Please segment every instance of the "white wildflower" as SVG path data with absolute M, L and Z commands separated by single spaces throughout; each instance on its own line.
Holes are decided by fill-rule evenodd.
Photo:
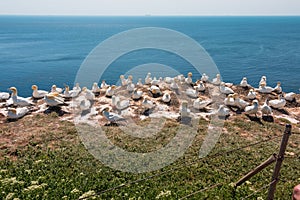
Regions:
M 83 194 L 79 197 L 79 199 L 83 198 L 84 199 L 89 197 L 93 197 L 91 196 L 95 197 L 95 193 L 96 195 L 95 191 L 91 190 Z
M 160 199 L 162 197 L 167 197 L 171 195 L 171 191 L 169 190 L 165 191 L 161 191 L 159 195 L 156 196 L 156 199 Z

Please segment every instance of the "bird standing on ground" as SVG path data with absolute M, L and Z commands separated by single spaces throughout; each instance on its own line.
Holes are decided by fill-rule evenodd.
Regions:
M 231 88 L 227 87 L 226 87 L 224 82 L 222 82 L 221 81 L 220 86 L 219 88 L 221 93 L 224 94 L 228 95 L 229 94 L 233 94 L 234 92 Z
M 47 105 L 51 107 L 60 106 L 58 105 L 63 105 L 64 103 L 64 99 L 58 96 L 60 95 L 57 93 L 51 93 L 46 95 L 45 94 L 44 100 Z
M 280 96 L 279 94 L 278 99 L 271 100 L 269 101 L 269 105 L 274 108 L 281 109 L 286 105 L 286 101 L 284 97 L 281 95 Z
M 252 100 L 256 98 L 256 92 L 252 89 L 250 89 L 247 95 L 247 98 L 250 100 Z
M 222 81 L 221 80 L 220 74 L 218 74 L 217 73 L 216 78 L 213 79 L 212 84 L 216 85 L 220 85 Z
M 265 115 L 270 116 L 268 115 L 272 115 L 272 109 L 268 104 L 268 99 L 266 99 L 264 103 L 261 107 L 261 111 L 263 116 Z
M 201 77 L 201 81 L 206 82 L 209 80 L 209 76 L 206 75 L 206 73 L 203 73 Z
M 32 92 L 33 99 L 34 98 L 38 99 L 43 98 L 47 93 L 48 95 L 48 92 L 43 90 L 38 90 L 38 86 L 34 85 L 32 85 L 33 94 Z
M 103 109 L 102 114 L 110 123 L 116 123 L 122 121 L 126 121 L 126 119 L 122 117 L 122 116 L 115 113 L 109 112 L 109 108 L 107 107 Z
M 18 95 L 18 91 L 17 88 L 13 87 L 8 88 L 12 91 L 12 93 L 11 98 L 14 105 L 23 107 L 32 105 L 32 102 L 28 99 L 23 97 L 19 97 Z
M 245 107 L 245 113 L 249 115 L 254 114 L 256 117 L 257 115 L 259 105 L 257 100 L 253 100 L 252 105 Z
M 62 94 L 63 89 L 62 88 L 58 88 L 56 85 L 52 85 L 51 89 L 51 93 L 55 93 L 56 92 L 60 94 L 61 92 Z

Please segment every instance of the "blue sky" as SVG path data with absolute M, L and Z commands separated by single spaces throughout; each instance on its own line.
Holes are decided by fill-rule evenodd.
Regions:
M 300 0 L 0 0 L 0 14 L 14 14 L 37 15 L 300 15 Z

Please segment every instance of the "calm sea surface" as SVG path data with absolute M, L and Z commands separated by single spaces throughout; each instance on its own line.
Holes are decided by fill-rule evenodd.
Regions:
M 283 89 L 287 92 L 291 91 L 299 93 L 300 83 L 300 17 L 151 17 L 71 17 L 11 16 L 0 16 L 0 91 L 6 91 L 9 86 L 17 86 L 20 96 L 31 96 L 31 85 L 36 84 L 42 89 L 48 90 L 54 84 L 62 88 L 64 84 L 73 85 L 77 71 L 88 54 L 101 42 L 117 33 L 135 28 L 148 27 L 161 27 L 178 31 L 192 38 L 204 47 L 216 64 L 224 81 L 228 82 L 239 83 L 243 76 L 248 77 L 248 82 L 256 87 L 262 75 L 266 75 L 270 86 L 275 86 L 277 81 L 281 81 Z M 181 73 L 186 74 L 194 69 L 186 60 L 169 52 L 148 49 L 140 51 L 135 51 L 122 56 L 110 65 L 108 71 L 102 76 L 111 84 L 116 82 L 120 74 L 124 74 L 132 67 L 149 63 L 158 63 L 172 67 Z M 194 73 L 196 77 L 201 75 Z

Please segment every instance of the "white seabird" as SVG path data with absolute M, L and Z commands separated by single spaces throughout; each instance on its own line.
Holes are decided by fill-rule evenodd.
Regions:
M 10 95 L 9 93 L 5 92 L 0 92 L 0 101 L 7 100 L 9 99 Z
M 240 83 L 240 86 L 245 87 L 250 87 L 250 86 L 247 81 L 247 78 L 245 77 L 244 76 Z
M 209 80 L 209 76 L 208 76 L 204 73 L 203 72 L 201 79 L 201 81 L 206 82 Z
M 33 91 L 32 96 L 37 99 L 42 98 L 47 94 L 48 94 L 48 92 L 43 90 L 38 90 L 38 86 L 34 85 L 32 85 L 32 89 Z
M 64 99 L 58 96 L 60 95 L 57 93 L 51 93 L 46 95 L 45 94 L 44 100 L 47 105 L 51 107 L 53 106 L 57 106 L 65 104 L 64 103 Z
M 231 88 L 227 87 L 226 87 L 224 82 L 221 82 L 220 85 L 219 89 L 220 87 L 220 92 L 223 94 L 233 94 L 234 92 Z
M 159 80 L 155 77 L 154 76 L 151 82 L 150 81 L 151 85 L 159 85 L 160 81 L 161 80 Z
M 234 99 L 232 94 L 229 94 L 224 100 L 224 104 L 227 106 L 235 106 L 235 99 Z
M 261 110 L 263 117 L 265 115 L 270 116 L 268 115 L 272 115 L 272 108 L 268 105 L 267 101 L 269 100 L 267 99 L 266 99 L 263 105 L 262 105 L 260 110 Z
M 173 78 L 169 77 L 165 77 L 164 79 L 165 83 L 170 84 L 172 83 Z
M 165 103 L 170 103 L 171 99 L 171 97 L 169 93 L 164 93 L 163 98 L 162 96 L 162 101 Z
M 78 90 L 70 90 L 69 86 L 67 85 L 66 84 L 65 89 L 63 94 L 65 98 L 74 98 L 78 96 L 80 91 Z
M 274 89 L 274 92 L 278 93 L 282 93 L 282 91 L 281 82 L 277 82 L 277 84 Z
M 195 90 L 191 88 L 188 88 L 186 91 L 186 95 L 193 98 L 197 98 L 198 96 L 198 92 Z
M 274 90 L 274 88 L 268 86 L 267 87 L 265 83 L 262 83 L 258 89 L 257 90 L 258 92 L 266 94 L 272 93 Z
M 216 85 L 220 85 L 221 83 L 221 78 L 219 73 L 218 75 L 217 73 L 216 78 L 213 79 L 212 84 Z
M 150 71 L 145 78 L 145 84 L 150 84 L 152 80 Z
M 269 101 L 269 105 L 274 108 L 280 109 L 284 107 L 286 105 L 286 101 L 284 97 L 281 95 L 280 96 L 279 94 L 278 99 L 272 100 Z
M 142 102 L 142 106 L 147 109 L 152 109 L 154 107 L 154 103 L 153 102 L 148 99 L 150 98 L 144 97 L 143 101 Z
M 189 77 L 185 78 L 185 82 L 188 84 L 193 84 L 192 75 L 192 74 L 190 71 L 187 76 Z
M 203 82 L 203 81 L 200 80 L 196 82 L 196 86 L 194 86 L 194 88 L 195 90 L 200 92 L 204 92 L 206 88 Z
M 99 87 L 97 82 L 94 82 L 92 86 L 91 92 L 92 91 L 94 93 L 100 93 L 100 87 Z
M 120 97 L 115 95 L 114 95 L 111 97 L 112 101 L 112 107 L 114 107 L 115 108 L 117 104 L 117 102 L 121 101 L 120 100 Z
M 58 88 L 56 85 L 52 85 L 51 89 L 51 93 L 55 93 L 56 92 L 60 94 L 61 92 L 62 94 L 63 89 L 62 88 Z
M 230 110 L 226 107 L 224 106 L 226 105 L 220 105 L 216 113 L 219 117 L 226 117 L 230 115 Z
M 267 80 L 266 76 L 262 76 L 260 82 L 259 81 L 259 85 L 260 87 L 262 83 L 263 84 L 267 85 Z
M 203 99 L 199 97 L 200 98 L 197 98 L 193 103 L 193 107 L 196 109 L 200 109 L 198 110 L 203 109 L 211 103 L 211 100 L 203 100 Z
M 127 84 L 127 80 L 126 80 L 124 75 L 120 75 L 120 79 L 121 83 L 122 86 L 126 86 Z
M 85 97 L 87 100 L 93 101 L 95 98 L 95 94 L 90 90 L 85 87 L 82 88 L 82 93 Z
M 288 92 L 290 93 L 286 93 L 285 96 L 284 96 L 287 101 L 294 101 L 296 96 L 297 95 L 293 92 Z
M 109 86 L 104 79 L 103 81 L 102 79 L 102 82 L 100 86 L 101 89 L 107 89 Z
M 126 119 L 122 117 L 122 116 L 115 113 L 109 112 L 109 108 L 107 107 L 103 109 L 102 114 L 110 123 L 116 123 L 120 121 L 126 121 Z
M 127 84 L 127 91 L 130 92 L 134 91 L 135 87 L 135 86 L 130 79 Z
M 184 100 L 185 101 L 182 101 L 180 109 L 180 115 L 181 119 L 184 118 L 189 117 L 190 115 L 190 109 L 188 109 L 188 102 Z
M 113 91 L 117 88 L 115 87 L 117 86 L 113 85 L 109 87 L 106 91 L 105 96 L 108 97 L 112 97 L 114 95 L 115 91 Z
M 171 82 L 170 87 L 172 90 L 178 90 L 179 88 L 178 84 L 177 83 L 178 80 L 176 76 L 175 78 L 173 78 Z
M 162 95 L 162 93 L 160 89 L 160 88 L 155 85 L 152 85 L 149 90 L 150 90 L 151 94 L 152 92 L 153 97 L 155 97 L 155 98 Z
M 133 100 L 138 100 L 142 97 L 143 93 L 143 91 L 136 89 L 134 89 L 132 96 L 131 96 Z
M 252 89 L 250 89 L 247 95 L 247 98 L 250 100 L 252 100 L 256 98 L 256 92 Z
M 8 88 L 12 91 L 12 93 L 11 98 L 14 105 L 21 106 L 21 107 L 28 106 L 32 105 L 32 102 L 28 99 L 23 97 L 19 97 L 18 94 L 17 88 L 13 87 Z
M 142 80 L 143 79 L 139 78 L 137 83 L 136 86 L 141 87 L 143 86 Z
M 245 113 L 249 115 L 254 114 L 256 117 L 256 115 L 258 111 L 259 105 L 257 100 L 253 100 L 252 105 L 245 107 Z
M 244 100 L 239 98 L 237 93 L 236 93 L 232 95 L 234 96 L 233 97 L 235 102 L 235 106 L 236 106 L 241 109 L 245 109 L 245 107 L 249 106 L 249 103 L 245 101 Z
M 26 107 L 21 107 L 23 108 L 10 108 L 8 109 L 7 118 L 10 119 L 18 119 L 26 115 L 29 111 L 30 110 Z
M 116 105 L 116 109 L 121 110 L 123 110 L 129 107 L 130 105 L 130 101 L 128 100 L 121 100 L 117 101 Z

